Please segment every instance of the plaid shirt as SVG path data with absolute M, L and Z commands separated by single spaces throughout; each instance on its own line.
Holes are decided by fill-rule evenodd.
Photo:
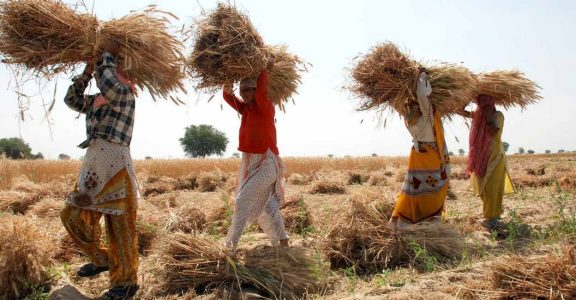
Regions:
M 80 113 L 86 113 L 86 127 L 87 139 L 78 146 L 81 148 L 87 148 L 95 138 L 102 138 L 111 142 L 129 146 L 131 140 L 133 128 L 135 107 L 135 96 L 129 87 L 119 82 L 116 76 L 115 57 L 108 53 L 104 53 L 101 58 L 96 67 L 96 83 L 101 93 L 90 95 L 84 95 L 84 92 L 92 76 L 84 74 L 80 77 L 73 78 L 73 83 L 69 88 L 64 100 L 68 107 Z M 100 95 L 104 97 L 108 103 L 97 108 L 94 108 L 94 101 Z

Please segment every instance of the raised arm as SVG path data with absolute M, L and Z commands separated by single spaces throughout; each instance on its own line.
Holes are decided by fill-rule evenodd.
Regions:
M 273 105 L 269 98 L 268 89 L 269 79 L 268 70 L 262 70 L 257 80 L 257 85 L 255 93 L 255 100 L 258 108 L 273 107 Z
M 111 54 L 107 52 L 104 52 L 96 68 L 97 85 L 101 93 L 107 101 L 109 105 L 113 110 L 117 110 L 122 107 L 126 106 L 128 101 L 134 101 L 134 97 L 130 97 L 132 94 L 130 87 L 120 82 L 116 75 L 116 70 L 115 57 Z
M 226 102 L 234 109 L 239 113 L 242 114 L 246 108 L 246 104 L 244 103 L 238 98 L 234 95 L 231 85 L 224 85 L 223 88 L 223 97 Z
M 89 95 L 84 95 L 85 90 L 89 82 L 92 78 L 91 74 L 93 70 L 93 65 L 87 64 L 82 75 L 79 75 L 73 78 L 73 84 L 69 87 L 64 99 L 64 101 L 68 107 L 77 112 L 82 113 L 86 113 L 87 108 L 92 104 L 94 97 Z
M 431 116 L 431 104 L 428 96 L 432 93 L 432 88 L 425 72 L 421 72 L 418 79 L 416 92 L 418 103 L 423 116 Z

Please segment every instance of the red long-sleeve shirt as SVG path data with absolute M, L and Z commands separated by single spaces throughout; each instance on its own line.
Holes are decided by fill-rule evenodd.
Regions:
M 257 81 L 257 85 L 255 93 L 255 101 L 250 104 L 246 104 L 234 95 L 225 91 L 223 93 L 224 100 L 233 108 L 242 115 L 239 136 L 239 151 L 250 153 L 264 153 L 269 149 L 278 156 L 279 153 L 276 142 L 275 113 L 275 109 L 273 104 L 268 97 L 268 73 L 265 69 L 261 73 Z

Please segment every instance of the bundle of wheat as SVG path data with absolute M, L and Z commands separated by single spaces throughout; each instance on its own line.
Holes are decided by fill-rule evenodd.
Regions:
M 165 268 L 166 284 L 166 290 L 171 293 L 181 293 L 193 289 L 208 291 L 221 288 L 226 289 L 232 289 L 250 286 L 276 299 L 294 299 L 302 296 L 316 285 L 316 280 L 311 270 L 315 262 L 307 249 L 299 247 L 285 248 L 259 247 L 250 250 L 242 251 L 235 256 L 229 256 L 216 241 L 200 236 L 196 236 L 180 233 L 176 233 L 167 237 L 164 245 L 159 256 Z
M 24 68 L 49 79 L 58 73 L 72 70 L 80 62 L 95 62 L 103 51 L 107 41 L 114 40 L 122 46 L 117 61 L 119 69 L 131 79 L 141 88 L 147 88 L 153 98 L 157 96 L 169 98 L 178 103 L 180 101 L 170 94 L 178 90 L 185 91 L 182 81 L 185 76 L 181 42 L 168 32 L 169 20 L 166 16 L 175 16 L 151 6 L 140 12 L 136 12 L 121 18 L 103 22 L 99 22 L 94 16 L 87 14 L 79 14 L 59 0 L 10 0 L 0 2 L 0 52 L 6 57 L 5 62 L 19 65 Z
M 506 70 L 499 70 L 491 72 L 482 73 L 478 76 L 479 84 L 478 93 L 492 96 L 498 106 L 500 105 L 506 108 L 514 106 L 518 106 L 523 109 L 528 105 L 536 102 L 542 99 L 538 92 L 540 88 L 536 83 L 526 78 L 522 72 L 515 70 L 508 71 Z
M 432 88 L 430 100 L 438 112 L 442 115 L 454 114 L 474 99 L 477 93 L 477 85 L 478 81 L 475 75 L 463 66 L 445 63 L 429 66 L 425 66 L 418 63 L 402 52 L 391 42 L 376 45 L 369 53 L 361 57 L 351 71 L 352 83 L 346 87 L 362 100 L 358 110 L 369 110 L 374 109 L 382 111 L 389 107 L 393 108 L 401 115 L 405 117 L 409 115 L 411 103 L 417 102 L 415 93 L 417 77 L 422 70 L 427 72 Z
M 541 257 L 529 258 L 518 256 L 513 256 L 497 261 L 492 268 L 492 280 L 494 287 L 501 289 L 504 297 L 511 299 L 523 298 L 542 299 L 572 299 L 576 297 L 576 259 L 574 249 L 566 249 L 564 255 L 559 257 L 554 255 L 550 255 Z
M 48 269 L 54 264 L 53 259 L 56 250 L 55 243 L 48 233 L 44 231 L 34 218 L 26 216 L 3 214 L 0 221 L 0 299 L 23 299 L 35 289 L 44 288 L 49 288 L 51 278 Z
M 355 200 L 352 204 L 352 211 L 340 218 L 341 222 L 332 227 L 323 244 L 323 249 L 333 268 L 343 268 L 354 267 L 358 273 L 369 274 L 380 271 L 385 268 L 407 265 L 412 265 L 418 268 L 424 268 L 428 262 L 421 259 L 429 259 L 441 263 L 460 258 L 464 250 L 463 243 L 463 238 L 457 231 L 447 224 L 423 222 L 417 224 L 395 229 L 389 226 L 387 222 L 391 212 L 392 206 L 384 204 L 368 205 Z

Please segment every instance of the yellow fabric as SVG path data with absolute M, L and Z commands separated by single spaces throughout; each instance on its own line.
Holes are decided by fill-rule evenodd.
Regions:
M 449 158 L 445 153 L 445 146 L 442 126 L 440 116 L 435 112 L 434 119 L 434 124 L 438 150 L 429 145 L 424 144 L 425 152 L 419 152 L 412 148 L 409 159 L 408 171 L 405 180 L 403 190 L 397 200 L 392 216 L 393 220 L 398 218 L 412 223 L 416 223 L 428 218 L 435 216 L 443 212 L 444 208 L 444 202 L 449 188 L 448 169 Z M 425 183 L 440 188 L 434 188 L 412 194 L 407 192 L 407 187 L 411 187 L 417 190 Z M 412 174 L 428 174 L 425 180 L 421 180 L 419 184 L 415 182 L 415 176 Z
M 483 204 L 483 214 L 485 218 L 498 218 L 503 213 L 502 204 L 503 194 L 515 193 L 515 188 L 510 178 L 507 168 L 507 163 L 501 139 L 504 122 L 504 115 L 500 112 L 496 112 L 495 119 L 495 123 L 499 130 L 493 137 L 493 143 L 490 149 L 490 153 L 487 170 L 485 176 L 481 177 L 471 174 L 471 183 L 474 193 L 482 198 Z
M 109 266 L 110 283 L 112 287 L 121 287 L 137 284 L 138 258 L 138 242 L 135 227 L 137 208 L 137 200 L 131 181 L 125 168 L 107 182 L 101 193 L 106 194 L 116 190 L 125 183 L 126 197 L 115 201 L 106 203 L 107 206 L 120 207 L 124 208 L 124 214 L 118 215 L 104 214 L 108 247 L 103 244 L 101 238 L 101 228 L 99 222 L 103 214 L 99 212 L 75 207 L 67 204 L 61 213 L 61 219 L 66 229 L 72 238 L 96 266 Z

